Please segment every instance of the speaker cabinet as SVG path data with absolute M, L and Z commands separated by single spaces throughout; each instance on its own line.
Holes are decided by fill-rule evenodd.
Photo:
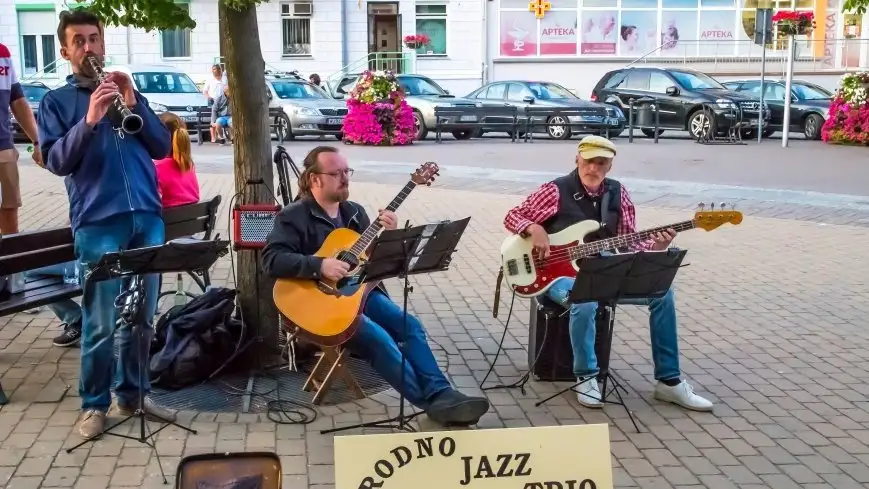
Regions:
M 532 366 L 532 374 L 537 381 L 576 381 L 573 372 L 573 355 L 569 332 L 569 313 L 566 309 L 544 297 L 531 299 L 529 328 L 528 365 Z

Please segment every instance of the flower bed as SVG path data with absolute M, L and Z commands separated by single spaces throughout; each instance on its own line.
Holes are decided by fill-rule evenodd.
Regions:
M 840 88 L 836 91 L 829 110 L 829 115 L 822 129 L 821 137 L 824 142 L 831 143 L 848 144 L 869 146 L 869 72 L 849 73 L 843 76 Z
M 343 125 L 344 141 L 348 143 L 371 145 L 402 145 L 411 144 L 415 135 L 415 124 L 412 109 L 406 102 L 404 93 L 391 72 L 375 71 L 377 72 L 365 71 L 347 100 L 348 112 Z

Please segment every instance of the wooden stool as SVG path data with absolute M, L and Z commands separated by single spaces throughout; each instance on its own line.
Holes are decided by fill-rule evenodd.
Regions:
M 314 393 L 313 404 L 318 405 L 322 403 L 323 399 L 336 379 L 341 379 L 354 395 L 354 400 L 363 399 L 365 395 L 355 378 L 347 367 L 346 362 L 349 353 L 347 349 L 340 347 L 330 347 L 320 346 L 321 352 L 320 357 L 304 385 L 303 390 Z
M 342 380 L 354 396 L 354 400 L 363 399 L 365 395 L 352 373 L 348 370 L 346 362 L 350 352 L 341 346 L 334 347 L 317 345 L 320 350 L 319 358 L 304 384 L 303 390 L 307 392 L 314 392 L 313 404 L 320 405 L 336 379 Z M 291 336 L 290 341 L 303 336 L 299 334 L 299 328 L 282 316 L 282 324 L 285 331 L 289 332 Z

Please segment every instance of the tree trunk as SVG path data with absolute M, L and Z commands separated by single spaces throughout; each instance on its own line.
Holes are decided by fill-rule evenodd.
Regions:
M 219 1 L 219 20 L 221 36 L 221 50 L 225 57 L 233 125 L 235 190 L 237 194 L 236 204 L 272 204 L 276 202 L 269 188 L 273 188 L 273 178 L 270 128 L 268 118 L 268 102 L 264 75 L 265 65 L 262 55 L 255 5 L 250 5 L 237 11 Z M 277 342 L 277 312 L 272 300 L 272 282 L 266 278 L 259 265 L 260 252 L 240 249 L 237 254 L 237 288 L 244 322 L 250 337 L 259 337 L 263 343 L 256 343 L 247 350 L 248 367 L 262 366 L 259 361 Z M 252 183 L 261 180 L 267 184 Z

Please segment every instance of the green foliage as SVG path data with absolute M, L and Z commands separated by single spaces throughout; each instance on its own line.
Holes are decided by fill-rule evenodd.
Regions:
M 869 0 L 845 0 L 843 6 L 843 12 L 850 12 L 854 11 L 858 14 L 864 14 L 869 6 Z
M 95 0 L 78 2 L 73 0 L 67 3 L 69 9 L 86 8 L 102 19 L 107 25 L 139 27 L 147 31 L 156 30 L 166 30 L 178 28 L 196 28 L 196 22 L 192 20 L 184 7 L 173 0 Z M 269 0 L 219 0 L 227 7 L 236 10 L 240 10 Z

